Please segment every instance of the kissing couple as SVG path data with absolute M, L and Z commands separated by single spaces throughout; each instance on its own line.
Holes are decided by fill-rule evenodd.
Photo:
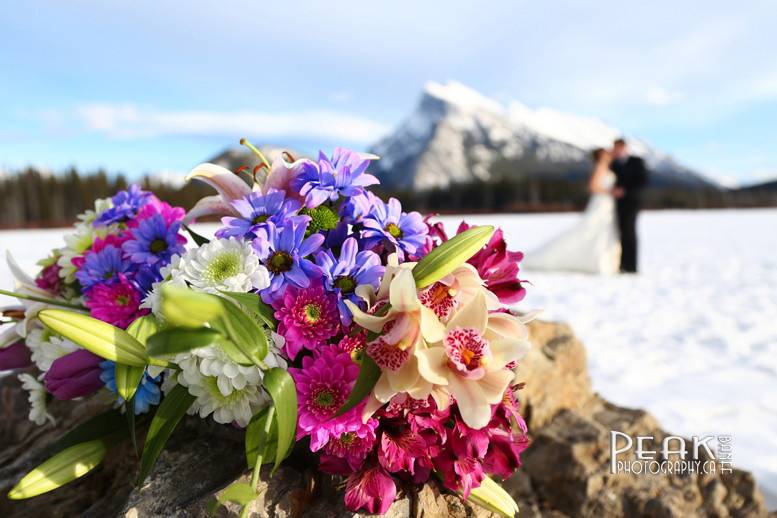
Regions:
M 531 270 L 573 271 L 599 274 L 636 273 L 638 260 L 636 222 L 642 202 L 643 192 L 648 182 L 648 173 L 643 158 L 630 154 L 626 141 L 621 138 L 615 140 L 611 149 L 599 148 L 592 152 L 593 167 L 588 184 L 590 198 L 580 219 L 575 225 L 551 240 L 534 252 L 527 253 L 523 265 Z

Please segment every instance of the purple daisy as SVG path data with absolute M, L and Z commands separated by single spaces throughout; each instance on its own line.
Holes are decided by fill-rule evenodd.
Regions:
M 340 352 L 334 347 L 324 348 L 318 356 L 307 356 L 302 359 L 302 368 L 290 368 L 289 372 L 295 382 L 298 397 L 299 417 L 297 425 L 297 439 L 310 435 L 310 451 L 317 451 L 322 448 L 331 440 L 338 440 L 345 434 L 352 432 L 358 437 L 365 438 L 375 433 L 375 423 L 362 423 L 361 414 L 363 403 L 342 415 L 336 416 L 337 412 L 347 399 L 358 376 L 359 366 L 352 361 L 348 353 Z
M 305 257 L 317 251 L 320 247 L 324 240 L 324 236 L 317 233 L 305 238 L 305 231 L 310 218 L 305 216 L 289 220 L 282 226 L 277 226 L 269 221 L 265 227 L 258 229 L 257 238 L 253 240 L 253 246 L 258 256 L 270 274 L 271 280 L 270 286 L 261 292 L 262 297 L 265 302 L 270 303 L 280 300 L 288 284 L 302 289 L 310 285 L 310 278 L 320 276 L 320 269 L 312 262 Z
M 300 174 L 293 180 L 292 188 L 297 190 L 305 199 L 306 207 L 315 207 L 327 201 L 334 201 L 341 197 L 351 197 L 364 192 L 364 187 L 379 183 L 378 179 L 372 175 L 365 172 L 369 165 L 369 161 L 362 158 L 359 154 L 347 149 L 338 147 L 334 151 L 332 157 L 328 158 L 323 152 L 319 152 L 319 158 L 318 163 L 311 162 L 303 164 Z
M 258 229 L 266 226 L 269 221 L 277 226 L 283 224 L 288 216 L 300 209 L 301 205 L 299 201 L 292 199 L 287 199 L 284 191 L 271 189 L 264 195 L 258 192 L 253 192 L 243 198 L 234 201 L 231 206 L 239 213 L 241 217 L 226 217 L 222 218 L 223 227 L 218 230 L 215 234 L 218 238 L 241 237 L 252 239 L 256 237 Z
M 96 227 L 127 221 L 136 215 L 142 206 L 149 202 L 153 195 L 150 192 L 144 191 L 137 185 L 132 185 L 125 191 L 121 191 L 114 195 L 111 199 L 113 206 L 105 211 L 96 218 L 93 224 Z
M 76 274 L 76 278 L 84 289 L 88 289 L 98 283 L 112 282 L 117 280 L 120 274 L 124 274 L 131 271 L 132 265 L 130 261 L 124 258 L 120 249 L 112 244 L 106 246 L 99 251 L 89 253 L 84 257 L 83 264 Z
M 350 324 L 351 312 L 342 300 L 346 299 L 358 304 L 363 301 L 355 294 L 355 288 L 360 285 L 369 285 L 377 290 L 385 268 L 381 264 L 380 257 L 372 251 L 359 251 L 357 239 L 350 237 L 343 242 L 338 259 L 330 249 L 323 250 L 316 255 L 316 263 L 321 269 L 324 276 L 324 285 L 326 289 L 336 293 L 341 317 L 346 325 Z
M 168 226 L 162 214 L 157 213 L 137 223 L 137 227 L 130 231 L 130 238 L 122 244 L 122 250 L 133 263 L 154 265 L 158 263 L 167 263 L 174 254 L 182 254 L 185 250 L 186 238 L 179 234 L 181 224 L 177 221 Z
M 386 205 L 377 198 L 371 212 L 363 220 L 364 229 L 362 235 L 365 248 L 370 249 L 384 243 L 390 244 L 397 253 L 401 261 L 405 259 L 406 255 L 415 256 L 423 247 L 429 230 L 420 213 L 416 212 L 404 213 L 400 203 L 396 198 L 390 198 Z

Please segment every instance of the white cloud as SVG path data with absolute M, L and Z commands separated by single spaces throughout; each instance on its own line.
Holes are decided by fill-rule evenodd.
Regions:
M 144 138 L 172 135 L 196 135 L 234 137 L 249 136 L 267 138 L 287 138 L 291 137 L 322 138 L 359 143 L 372 143 L 388 131 L 388 127 L 371 119 L 334 111 L 317 110 L 283 113 L 273 113 L 253 111 L 159 110 L 141 107 L 133 104 L 86 104 L 76 109 L 75 116 L 88 130 L 102 133 L 110 137 L 123 139 Z
M 684 96 L 681 92 L 675 91 L 671 91 L 659 86 L 656 86 L 649 88 L 645 95 L 645 100 L 648 104 L 659 107 L 662 107 L 670 105 L 682 100 Z

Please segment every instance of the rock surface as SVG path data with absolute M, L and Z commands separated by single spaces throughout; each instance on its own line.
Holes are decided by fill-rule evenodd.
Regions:
M 585 350 L 567 325 L 538 322 L 531 325 L 533 348 L 518 371 L 526 386 L 519 392 L 533 442 L 523 455 L 524 465 L 504 486 L 515 498 L 524 517 L 546 516 L 557 517 L 643 516 L 666 517 L 705 516 L 777 517 L 777 513 L 768 513 L 751 474 L 738 470 L 726 475 L 611 475 L 609 471 L 609 430 L 661 438 L 667 435 L 647 412 L 610 405 L 593 392 L 587 372 Z M 132 518 L 208 516 L 208 504 L 233 480 L 249 481 L 242 449 L 243 433 L 238 430 L 189 417 L 176 431 L 151 476 L 140 488 L 132 488 L 137 463 L 130 444 L 119 445 L 107 463 L 80 480 L 57 491 L 19 503 L 0 497 L 0 516 L 7 517 L 99 517 L 116 516 Z M 46 458 L 40 446 L 53 442 L 58 436 L 96 411 L 94 404 L 54 403 L 51 407 L 59 426 L 37 427 L 26 421 L 26 396 L 12 377 L 0 378 L 0 491 L 4 496 L 20 476 Z M 336 480 L 316 474 L 309 457 L 294 455 L 283 465 L 255 505 L 251 516 L 332 518 L 358 516 L 345 510 Z M 388 517 L 489 517 L 494 515 L 430 484 L 417 492 L 405 491 L 389 511 Z M 239 508 L 230 505 L 217 511 L 216 516 L 238 516 Z

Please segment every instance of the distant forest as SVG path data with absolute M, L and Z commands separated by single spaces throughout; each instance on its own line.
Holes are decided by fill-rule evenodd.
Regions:
M 127 187 L 129 181 L 122 175 L 109 175 L 104 170 L 83 174 L 73 169 L 61 174 L 42 173 L 31 168 L 0 178 L 0 228 L 64 226 L 73 222 L 78 214 L 93 207 L 95 198 L 108 197 Z M 420 192 L 389 192 L 376 189 L 383 197 L 394 196 L 400 199 L 407 210 L 435 211 L 444 213 L 463 212 L 528 212 L 578 210 L 585 206 L 587 195 L 585 183 L 560 179 L 530 178 L 518 180 L 505 180 L 494 183 L 479 183 L 453 186 L 449 189 Z M 646 198 L 646 208 L 715 208 L 777 206 L 777 188 L 769 184 L 761 188 L 745 188 L 736 190 L 657 188 L 649 189 Z M 202 197 L 216 193 L 210 187 L 199 182 L 192 182 L 180 187 L 164 183 L 149 175 L 138 181 L 144 188 L 153 191 L 161 199 L 169 203 L 189 209 Z
M 505 179 L 495 182 L 478 182 L 454 185 L 447 188 L 424 191 L 382 192 L 379 185 L 376 189 L 377 193 L 383 196 L 393 195 L 402 200 L 403 206 L 424 212 L 434 211 L 444 213 L 469 212 L 493 212 L 504 213 L 569 211 L 582 210 L 588 200 L 587 181 L 556 178 L 525 177 L 518 179 Z M 648 209 L 687 209 L 777 207 L 777 185 L 766 184 L 762 186 L 737 189 L 691 188 L 660 186 L 649 187 L 645 192 L 644 207 Z
M 31 167 L 20 172 L 0 178 L 0 228 L 35 227 L 50 227 L 67 225 L 75 221 L 78 214 L 93 208 L 95 199 L 109 197 L 121 190 L 126 189 L 129 183 L 123 175 L 110 175 L 102 170 L 86 174 L 80 173 L 73 168 L 62 174 L 41 173 Z M 192 182 L 182 187 L 173 186 L 160 182 L 152 177 L 146 176 L 137 182 L 145 189 L 151 190 L 163 201 L 189 209 L 202 197 L 215 193 L 212 188 L 200 182 Z

